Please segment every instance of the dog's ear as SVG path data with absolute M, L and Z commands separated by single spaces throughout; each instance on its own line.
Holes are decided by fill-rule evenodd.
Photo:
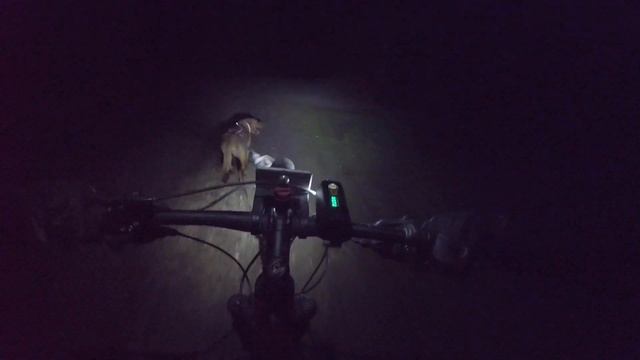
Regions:
M 257 118 L 253 118 L 249 121 L 251 121 L 251 127 L 259 132 L 263 128 L 264 124 L 258 119 Z

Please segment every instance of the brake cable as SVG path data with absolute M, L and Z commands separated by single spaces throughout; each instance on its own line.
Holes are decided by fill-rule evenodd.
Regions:
M 328 266 L 328 250 L 329 246 L 324 245 L 325 248 L 322 256 L 315 268 L 303 287 L 299 294 L 305 294 L 309 292 L 319 285 L 323 279 L 326 273 Z M 315 283 L 311 286 L 308 290 L 307 287 L 323 263 L 324 259 L 325 266 L 323 272 Z
M 251 288 L 251 283 L 247 275 L 247 271 L 243 265 L 232 255 L 228 252 L 222 248 L 216 245 L 206 241 L 178 231 L 176 229 L 176 235 L 195 241 L 208 246 L 212 247 L 221 252 L 228 257 L 233 260 L 236 265 L 241 269 L 243 276 L 241 281 L 246 280 Z M 242 293 L 242 282 L 240 289 Z
M 240 185 L 235 188 L 225 193 L 205 206 L 198 209 L 196 210 L 199 211 L 203 211 L 208 209 L 214 206 L 221 201 L 227 197 L 240 189 Z
M 322 281 L 324 278 L 328 270 L 328 259 L 329 257 L 328 254 L 325 258 L 325 265 L 323 269 L 323 271 L 318 279 L 312 286 L 307 289 L 306 289 L 305 293 L 308 293 L 315 289 Z
M 228 196 L 239 190 L 241 186 L 248 185 L 271 185 L 275 186 L 278 184 L 263 183 L 259 183 L 255 181 L 248 181 L 246 182 L 239 182 L 212 186 L 177 194 L 156 198 L 152 198 L 152 201 L 162 201 L 179 198 L 219 189 L 236 186 L 237 187 L 225 193 L 205 206 L 197 210 L 203 211 L 215 205 Z M 242 276 L 240 286 L 240 293 L 243 293 L 245 279 L 251 290 L 251 282 L 248 276 L 248 272 L 260 255 L 259 250 L 250 262 L 247 268 L 244 268 L 238 260 L 225 250 L 218 246 L 198 238 L 179 232 L 176 233 L 178 235 L 189 239 L 212 247 L 221 252 L 234 261 L 240 268 L 242 272 Z M 328 247 L 325 246 L 325 250 L 321 259 L 302 289 L 301 293 L 305 293 L 314 289 L 323 279 L 328 267 Z M 311 288 L 307 290 L 306 288 L 314 277 L 323 261 L 325 259 L 325 268 L 318 280 L 313 284 Z M 292 187 L 310 194 L 316 197 L 316 191 L 301 186 L 289 185 Z
M 241 182 L 226 184 L 217 185 L 189 191 L 182 193 L 151 199 L 154 201 L 161 201 L 178 198 L 196 194 L 223 188 L 237 186 L 254 184 L 258 183 L 255 181 L 249 181 L 245 182 Z
M 241 295 L 243 292 L 243 288 L 244 280 L 247 279 L 247 282 L 249 286 L 249 290 L 251 291 L 251 285 L 249 281 L 248 273 L 255 262 L 258 258 L 260 256 L 261 252 L 259 249 L 258 251 L 246 268 L 243 273 L 240 286 L 240 291 Z
M 224 188 L 236 186 L 251 185 L 267 185 L 276 186 L 279 184 L 269 183 L 261 183 L 254 181 L 247 181 L 245 182 L 241 182 L 226 184 L 216 185 L 195 190 L 193 190 L 182 193 L 151 199 L 153 201 L 163 201 L 183 197 L 196 194 Z M 311 189 L 300 186 L 294 185 L 288 185 L 294 188 L 304 191 L 312 195 L 316 196 L 316 191 Z

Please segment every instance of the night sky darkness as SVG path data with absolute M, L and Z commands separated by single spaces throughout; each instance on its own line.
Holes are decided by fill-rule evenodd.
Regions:
M 58 285 L 100 295 L 112 266 L 93 268 L 94 274 L 79 273 L 62 284 L 54 281 L 59 271 L 84 253 L 76 249 L 86 245 L 65 243 L 41 244 L 29 229 L 32 209 L 54 198 L 72 196 L 76 185 L 93 181 L 117 193 L 145 188 L 145 172 L 172 169 L 167 159 L 184 158 L 174 163 L 176 171 L 160 173 L 149 191 L 168 192 L 178 183 L 179 171 L 195 171 L 205 158 L 216 156 L 216 125 L 232 114 L 218 105 L 227 99 L 226 89 L 257 88 L 255 98 L 295 98 L 305 92 L 319 110 L 358 120 L 315 124 L 312 117 L 296 122 L 294 108 L 280 112 L 255 100 L 273 129 L 312 135 L 316 126 L 321 135 L 335 134 L 319 149 L 338 149 L 330 143 L 346 144 L 345 150 L 368 144 L 366 136 L 339 135 L 370 132 L 385 151 L 354 150 L 356 164 L 376 163 L 377 170 L 335 170 L 353 183 L 365 184 L 361 193 L 373 198 L 384 187 L 391 195 L 413 186 L 426 189 L 436 183 L 437 194 L 391 196 L 379 215 L 354 206 L 368 220 L 406 212 L 425 214 L 433 211 L 505 209 L 519 214 L 513 240 L 496 246 L 500 260 L 481 266 L 480 275 L 452 281 L 463 288 L 480 283 L 510 288 L 505 277 L 518 284 L 512 303 L 529 304 L 501 310 L 507 300 L 484 296 L 482 305 L 487 307 L 485 320 L 462 316 L 440 337 L 428 320 L 435 306 L 451 311 L 466 296 L 464 289 L 425 305 L 424 322 L 407 327 L 392 323 L 393 337 L 369 356 L 402 358 L 640 358 L 638 307 L 637 144 L 640 69 L 638 6 L 623 2 L 534 1 L 531 4 L 476 1 L 433 2 L 212 2 L 208 6 L 159 1 L 155 6 L 145 2 L 3 1 L 0 5 L 0 359 L 74 357 L 69 349 L 160 348 L 154 341 L 131 343 L 114 335 L 119 324 L 100 317 L 101 331 L 87 347 L 74 334 L 93 333 L 96 324 L 81 317 L 61 323 L 51 314 L 72 306 L 83 314 L 99 313 L 125 298 L 83 303 L 54 300 Z M 269 124 L 257 144 L 268 151 L 274 143 L 292 151 L 307 140 L 269 138 Z M 333 168 L 310 151 L 290 156 L 317 167 L 315 173 L 332 174 Z M 428 275 L 414 296 L 453 286 Z M 389 290 L 399 277 L 410 276 L 413 283 L 422 281 L 395 266 L 394 277 L 379 278 Z M 377 302 L 374 308 L 394 319 L 398 303 Z M 163 143 L 194 138 L 172 154 L 162 153 Z M 346 296 L 335 307 L 353 309 L 365 294 Z M 345 260 L 334 271 L 348 271 L 347 262 L 364 269 L 377 261 Z M 372 330 L 371 343 L 384 343 L 384 324 Z M 342 326 L 334 317 L 320 322 L 327 332 Z M 349 351 L 349 330 L 336 346 Z M 188 350 L 192 342 L 175 340 L 175 349 Z M 364 104 L 351 111 L 341 98 Z M 486 333 L 475 342 L 467 327 Z M 269 119 L 269 114 L 291 114 L 291 119 Z M 158 149 L 163 155 L 149 158 L 145 149 Z M 410 298 L 413 292 L 398 293 L 389 297 Z M 373 114 L 385 120 L 370 120 L 361 114 Z M 324 99 L 315 88 L 323 83 Z M 135 319 L 136 307 L 125 307 Z M 210 329 L 205 323 L 188 329 Z M 334 285 L 352 287 L 333 278 Z

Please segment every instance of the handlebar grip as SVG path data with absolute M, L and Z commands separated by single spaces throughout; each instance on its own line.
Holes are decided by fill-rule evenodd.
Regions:
M 200 211 L 178 210 L 161 210 L 153 213 L 152 222 L 159 225 L 207 225 L 226 228 L 235 230 L 251 232 L 254 228 L 259 223 L 259 219 L 254 218 L 251 212 L 233 211 Z

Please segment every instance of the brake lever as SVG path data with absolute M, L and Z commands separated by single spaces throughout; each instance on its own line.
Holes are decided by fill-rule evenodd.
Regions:
M 488 215 L 469 212 L 454 213 L 437 215 L 428 220 L 426 228 L 429 237 L 433 243 L 433 259 L 447 271 L 463 272 L 480 251 L 488 246 L 490 241 L 503 231 L 509 220 L 508 215 Z
M 143 197 L 135 193 L 133 197 L 122 200 L 109 201 L 106 205 L 106 211 L 103 217 L 101 225 L 101 231 L 106 235 L 117 237 L 133 239 L 134 240 L 129 242 L 146 243 L 162 237 L 175 235 L 178 233 L 173 228 L 157 226 L 150 222 L 157 207 L 153 203 L 153 199 Z M 116 243 L 128 242 L 126 241 L 116 241 Z
M 424 256 L 427 247 L 425 246 L 426 234 L 421 231 L 424 227 L 424 223 L 419 222 L 404 215 L 403 217 L 395 219 L 383 219 L 376 221 L 373 225 L 377 227 L 392 229 L 401 229 L 404 233 L 404 240 L 394 243 L 375 240 L 367 240 L 364 242 L 357 242 L 361 245 L 372 249 L 384 258 L 388 258 L 403 262 L 409 262 L 418 265 L 424 264 L 426 256 Z
M 373 226 L 385 228 L 392 228 L 401 229 L 404 233 L 404 243 L 408 245 L 414 243 L 417 239 L 418 234 L 420 226 L 417 226 L 417 221 L 410 219 L 407 215 L 397 219 L 381 219 L 372 224 Z
M 123 235 L 132 234 L 139 230 L 141 224 L 150 218 L 153 210 L 151 201 L 147 200 L 128 199 L 116 200 L 108 201 L 105 205 L 105 211 L 101 228 L 105 234 L 114 235 Z

